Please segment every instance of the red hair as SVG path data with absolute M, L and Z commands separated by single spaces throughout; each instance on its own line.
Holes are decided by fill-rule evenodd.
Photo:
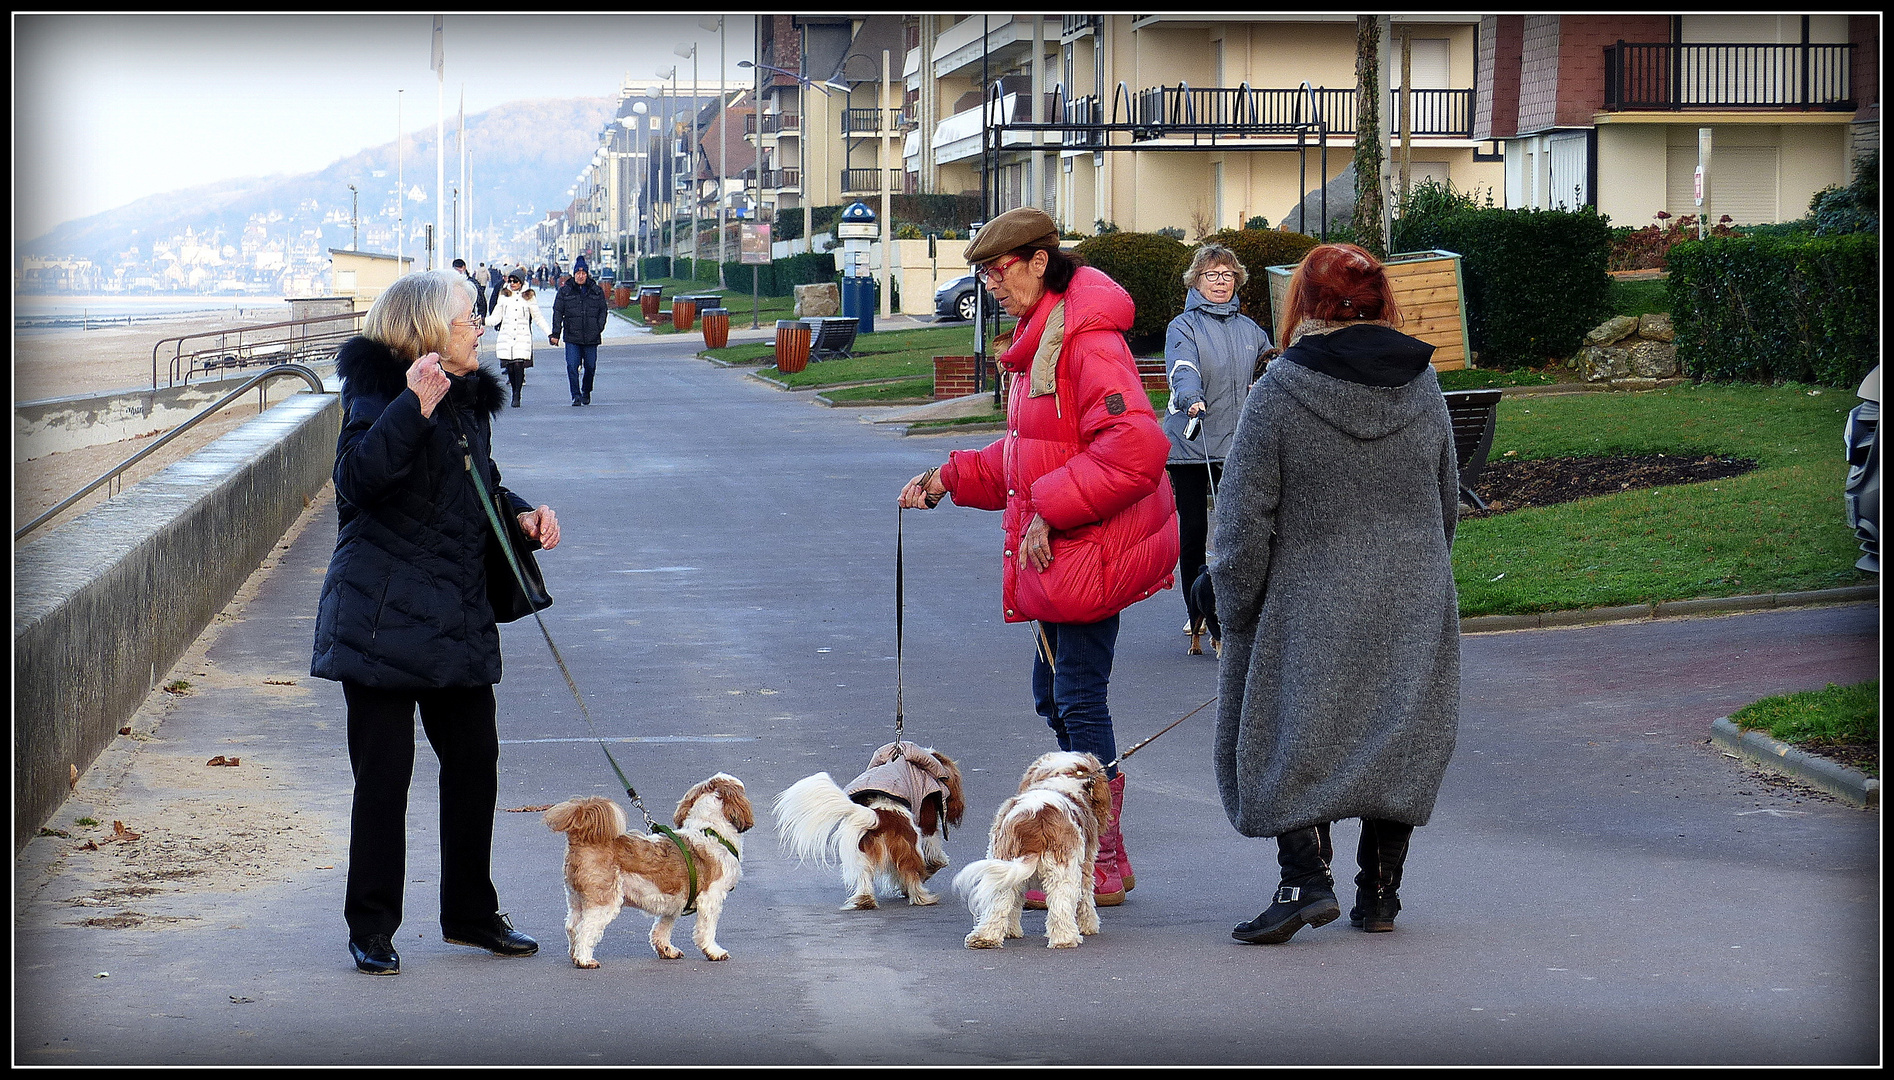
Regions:
M 1306 318 L 1339 322 L 1355 320 L 1380 320 L 1398 324 L 1403 320 L 1381 261 L 1354 243 L 1325 244 L 1312 249 L 1293 272 L 1279 326 L 1279 341 L 1286 343 L 1297 325 Z

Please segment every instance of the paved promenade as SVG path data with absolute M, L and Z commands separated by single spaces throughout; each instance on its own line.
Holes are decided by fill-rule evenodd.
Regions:
M 1876 1064 L 1880 1059 L 1880 817 L 1758 774 L 1707 744 L 1711 721 L 1760 696 L 1870 678 L 1877 672 L 1878 608 L 1865 604 L 1465 637 L 1461 738 L 1433 822 L 1415 835 L 1397 932 L 1366 936 L 1340 921 L 1270 948 L 1234 943 L 1228 929 L 1262 909 L 1275 882 L 1274 845 L 1234 834 L 1213 790 L 1208 710 L 1130 759 L 1125 831 L 1140 886 L 1078 950 L 1046 950 L 1040 913 L 1002 952 L 963 949 L 972 920 L 943 877 L 940 906 L 843 913 L 840 874 L 784 858 L 766 804 L 793 781 L 822 769 L 845 782 L 893 732 L 895 496 L 905 479 L 989 434 L 902 438 L 690 356 L 696 335 L 605 344 L 592 407 L 569 408 L 557 350 L 543 350 L 521 407 L 501 416 L 494 450 L 510 487 L 559 511 L 566 541 L 540 560 L 557 603 L 545 616 L 602 727 L 656 817 L 694 782 L 722 769 L 743 778 L 760 811 L 719 936 L 733 959 L 659 961 L 644 942 L 649 920 L 628 908 L 605 935 L 597 971 L 574 970 L 563 943 L 562 842 L 527 808 L 616 787 L 532 621 L 506 627 L 495 870 L 503 910 L 543 944 L 537 957 L 505 960 L 439 940 L 433 755 L 417 750 L 402 975 L 371 979 L 353 970 L 341 917 L 350 788 L 340 687 L 307 676 L 315 602 L 336 532 L 326 496 L 171 678 L 192 685 L 157 699 L 84 779 L 52 824 L 72 835 L 37 839 L 16 862 L 14 1062 L 29 1065 L 181 1064 Z M 1002 623 L 998 597 L 999 515 L 947 507 L 905 514 L 907 731 L 967 768 L 969 820 L 947 843 L 955 868 L 981 856 L 991 813 L 1052 738 L 1029 706 L 1030 629 Z M 1126 612 L 1111 701 L 1125 747 L 1215 694 L 1215 660 L 1184 655 L 1181 596 L 1172 590 Z M 1352 891 L 1354 824 L 1335 828 L 1344 898 Z M 117 820 L 140 839 L 101 844 Z

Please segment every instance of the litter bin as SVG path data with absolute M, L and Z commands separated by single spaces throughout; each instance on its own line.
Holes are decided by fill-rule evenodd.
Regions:
M 876 283 L 874 278 L 863 276 L 850 276 L 842 278 L 842 315 L 858 319 L 858 332 L 874 332 L 873 320 L 876 303 Z
M 614 299 L 613 308 L 625 308 L 629 306 L 631 293 L 631 287 L 619 283 L 614 289 Z
M 696 311 L 696 298 L 692 296 L 673 296 L 672 319 L 673 326 L 679 331 L 689 331 L 695 325 Z
M 644 319 L 647 323 L 654 322 L 660 310 L 662 286 L 643 286 L 640 290 L 640 299 L 641 311 Z
M 706 347 L 712 349 L 721 349 L 727 345 L 729 334 L 729 313 L 727 309 L 719 307 L 713 307 L 702 310 L 702 332 Z
M 811 326 L 800 320 L 778 320 L 776 324 L 775 345 L 776 366 L 780 373 L 791 374 L 804 370 L 808 364 L 811 340 Z

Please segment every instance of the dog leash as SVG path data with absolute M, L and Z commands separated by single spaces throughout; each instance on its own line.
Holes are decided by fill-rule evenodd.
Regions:
M 588 726 L 627 795 L 643 817 L 649 831 L 666 836 L 684 857 L 688 878 L 688 894 L 683 914 L 693 914 L 698 891 L 696 860 L 689 847 L 675 830 L 656 821 L 646 809 L 634 787 L 602 738 L 573 676 L 539 612 L 534 610 L 533 616 Z M 523 573 L 498 515 L 496 505 L 473 461 L 469 444 L 455 417 L 456 434 L 463 453 L 463 463 L 473 482 L 491 528 L 522 591 L 527 591 Z M 735 855 L 735 848 L 719 835 L 718 840 Z
M 1171 730 L 1217 701 L 1219 697 L 1213 697 L 1155 734 L 1146 738 L 1120 754 L 1117 758 L 1106 766 L 1107 770 L 1115 768 L 1127 758 L 1151 742 Z

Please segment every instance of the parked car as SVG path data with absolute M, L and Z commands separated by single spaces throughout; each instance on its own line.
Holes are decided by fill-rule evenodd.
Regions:
M 1851 411 L 1844 432 L 1844 446 L 1849 467 L 1844 487 L 1844 501 L 1848 523 L 1858 537 L 1863 555 L 1855 564 L 1859 569 L 1878 573 L 1878 542 L 1880 498 L 1878 435 L 1878 417 L 1880 401 L 1880 366 L 1876 365 L 1858 388 L 1858 396 L 1865 400 Z
M 1000 312 L 997 301 L 978 284 L 974 275 L 970 273 L 946 283 L 937 290 L 935 297 L 937 318 L 971 321 L 975 316 L 976 290 L 985 297 L 988 319 L 996 318 Z

